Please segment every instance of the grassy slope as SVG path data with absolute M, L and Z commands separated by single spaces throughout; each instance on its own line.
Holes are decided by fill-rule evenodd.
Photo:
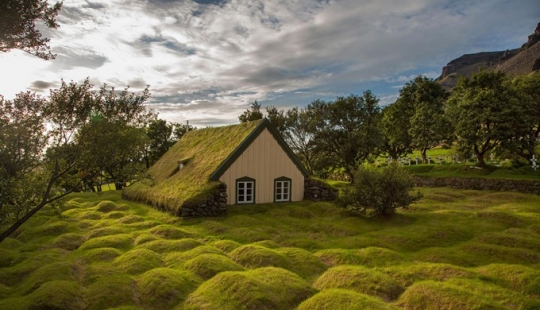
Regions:
M 179 219 L 142 205 L 121 200 L 118 192 L 72 195 L 62 208 L 62 217 L 55 216 L 52 210 L 42 210 L 14 235 L 0 244 L 0 309 L 54 308 L 85 309 L 123 308 L 130 309 L 306 309 L 538 309 L 540 305 L 540 197 L 526 194 L 452 190 L 444 188 L 422 188 L 425 197 L 420 203 L 390 219 L 363 219 L 337 209 L 329 203 L 317 202 L 232 207 L 227 217 L 207 219 Z

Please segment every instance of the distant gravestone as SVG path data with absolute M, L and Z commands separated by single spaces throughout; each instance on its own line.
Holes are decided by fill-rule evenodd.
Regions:
M 415 157 L 416 163 L 417 166 L 419 163 L 419 157 L 417 156 Z
M 531 161 L 532 167 L 535 171 L 536 171 L 538 167 L 537 164 L 537 158 L 536 160 L 535 155 L 532 155 L 532 157 L 530 161 Z

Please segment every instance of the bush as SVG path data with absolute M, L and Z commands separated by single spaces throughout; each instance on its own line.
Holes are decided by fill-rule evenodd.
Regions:
M 407 208 L 411 204 L 422 198 L 422 194 L 418 192 L 414 194 L 410 193 L 414 185 L 412 177 L 404 168 L 400 167 L 396 162 L 386 167 L 378 168 L 367 166 L 362 166 L 354 175 L 354 181 L 350 188 L 345 188 L 342 193 L 337 202 L 339 206 L 356 211 L 362 214 L 372 216 L 388 216 L 394 214 L 397 208 Z

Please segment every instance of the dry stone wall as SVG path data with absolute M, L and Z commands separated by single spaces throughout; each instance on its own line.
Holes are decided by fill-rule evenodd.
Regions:
M 323 182 L 317 180 L 311 179 L 305 179 L 304 184 L 304 199 L 307 199 L 317 201 L 331 201 L 337 199 L 338 195 L 338 190 L 334 189 L 329 185 Z
M 198 202 L 186 202 L 182 207 L 179 215 L 182 217 L 210 217 L 222 215 L 227 212 L 227 200 L 226 185 L 222 183 L 218 185 L 210 195 L 201 199 L 199 198 L 195 200 Z
M 416 186 L 435 187 L 449 187 L 459 189 L 488 190 L 501 191 L 510 191 L 528 193 L 540 195 L 540 181 L 532 180 L 497 179 L 483 178 L 464 178 L 442 177 L 419 176 L 415 175 L 414 178 Z

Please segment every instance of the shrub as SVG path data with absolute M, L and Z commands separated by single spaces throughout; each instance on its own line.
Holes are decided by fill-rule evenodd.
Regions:
M 365 215 L 374 216 L 388 216 L 394 214 L 397 208 L 407 208 L 411 204 L 422 198 L 422 194 L 418 192 L 414 194 L 410 193 L 414 185 L 412 177 L 406 170 L 402 168 L 396 163 L 379 169 L 374 167 L 363 166 L 354 174 L 354 181 L 350 188 L 345 188 L 338 200 L 338 205 L 344 208 L 350 209 Z

